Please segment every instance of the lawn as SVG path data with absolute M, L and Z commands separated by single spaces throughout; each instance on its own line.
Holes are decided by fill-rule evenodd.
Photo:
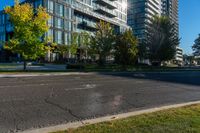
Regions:
M 124 119 L 111 121 L 112 122 L 107 122 L 91 125 L 90 125 L 76 129 L 70 129 L 66 131 L 55 132 L 58 133 L 200 133 L 200 105 L 192 105 L 194 106 L 189 106 L 176 109 L 171 109 L 143 115 L 136 116 Z
M 23 64 L 10 63 L 0 63 L 0 73 L 10 73 L 33 72 L 71 72 L 161 72 L 166 71 L 164 72 L 173 71 L 200 71 L 200 69 L 198 68 L 191 68 L 173 67 L 163 67 L 145 66 L 136 65 L 134 66 L 128 66 L 126 70 L 122 69 L 122 66 L 114 64 L 108 64 L 103 66 L 99 66 L 96 64 L 77 64 L 71 65 L 74 67 L 69 67 L 65 70 L 66 69 L 57 70 L 59 69 L 43 70 L 41 68 L 35 69 L 29 69 L 25 71 L 23 71 Z M 32 66 L 36 66 L 45 67 L 45 64 L 32 64 Z M 55 66 L 57 65 L 55 64 L 54 64 Z
M 0 69 L 4 69 L 13 68 L 17 68 L 15 67 L 20 66 L 20 64 L 12 63 L 0 63 Z

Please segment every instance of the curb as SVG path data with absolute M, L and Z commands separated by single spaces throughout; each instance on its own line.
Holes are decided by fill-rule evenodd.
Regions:
M 142 114 L 151 113 L 164 110 L 176 108 L 187 106 L 198 104 L 200 104 L 200 101 L 193 101 L 195 102 L 190 102 L 178 104 L 169 105 L 163 106 L 147 109 L 136 111 L 126 113 L 115 115 L 107 116 L 94 119 L 92 119 L 81 121 L 71 123 L 63 124 L 60 125 L 47 127 L 38 129 L 35 129 L 27 130 L 20 133 L 48 133 L 53 132 L 66 130 L 70 128 L 76 128 L 84 126 L 90 124 L 94 124 L 104 122 L 115 120 L 121 119 L 133 116 L 142 115 Z
M 77 72 L 71 72 L 69 73 L 49 73 L 43 74 L 45 73 L 33 74 L 0 74 L 0 78 L 8 78 L 23 77 L 31 77 L 46 76 L 61 76 L 76 75 L 92 75 L 96 73 L 91 73 Z
M 21 74 L 11 74 L 13 73 L 7 74 L 1 74 L 0 72 L 0 78 L 10 78 L 25 77 L 31 77 L 46 76 L 62 76 L 77 75 L 89 75 L 102 74 L 106 75 L 113 74 L 144 74 L 157 73 L 159 74 L 164 73 L 162 74 L 170 73 L 174 73 L 173 71 L 167 72 L 141 72 L 137 71 L 139 72 L 135 71 L 137 72 L 63 72 L 47 73 L 37 73 Z M 183 71 L 179 71 L 179 73 L 184 73 Z

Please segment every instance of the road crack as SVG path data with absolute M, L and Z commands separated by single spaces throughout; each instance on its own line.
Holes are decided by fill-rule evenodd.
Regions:
M 14 129 L 10 129 L 10 132 L 13 133 L 21 131 L 20 127 L 19 129 L 19 123 L 18 125 L 17 119 L 16 117 L 20 118 L 18 120 L 20 119 L 23 120 L 23 118 L 15 111 L 14 110 L 15 108 L 14 107 L 15 103 L 14 105 L 14 101 L 11 97 L 11 103 L 12 109 L 10 109 L 10 112 L 12 116 L 14 125 Z
M 82 120 L 84 119 L 79 116 L 73 113 L 73 112 L 70 108 L 64 107 L 57 103 L 50 101 L 50 97 L 51 98 L 55 96 L 54 91 L 54 90 L 53 88 L 50 94 L 47 98 L 44 99 L 45 103 L 49 104 L 50 105 L 54 106 L 68 113 L 72 116 L 76 118 L 76 120 L 77 118 L 79 122 L 80 121 L 83 125 L 84 123 Z

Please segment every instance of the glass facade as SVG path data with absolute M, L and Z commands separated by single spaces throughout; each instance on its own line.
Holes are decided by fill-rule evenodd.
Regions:
M 5 15 L 4 14 L 0 14 L 0 39 L 1 41 L 5 41 Z M 2 47 L 2 45 L 0 45 L 0 50 Z
M 71 34 L 73 31 L 73 27 L 72 29 L 73 23 L 73 16 L 72 9 L 73 11 L 71 4 L 72 4 L 72 0 L 63 0 L 59 1 L 53 0 L 44 0 L 44 4 L 43 6 L 47 8 L 47 10 L 51 16 L 48 22 L 49 27 L 50 25 L 50 30 L 46 35 L 51 38 L 52 38 L 53 41 L 58 44 L 63 44 L 68 45 L 70 39 L 68 39 L 70 33 Z M 65 38 L 66 37 L 68 38 Z
M 141 40 L 144 40 L 147 32 L 147 28 L 149 23 L 150 23 L 150 18 L 151 18 L 155 15 L 161 15 L 162 11 L 161 10 L 161 0 L 128 0 L 129 5 L 128 12 L 128 25 L 130 25 L 134 31 L 135 35 Z
M 45 7 L 51 18 L 48 21 L 49 31 L 44 35 L 54 41 L 55 43 L 69 45 L 71 40 L 72 34 L 74 32 L 81 32 L 85 31 L 92 34 L 96 30 L 96 23 L 102 20 L 111 23 L 114 27 L 116 32 L 122 32 L 129 27 L 127 24 L 127 0 L 24 0 L 32 4 L 35 9 L 41 6 Z M 13 30 L 13 26 L 10 24 L 9 19 L 2 11 L 0 14 L 0 41 L 8 40 L 12 35 Z
M 46 35 L 47 36 L 53 39 L 53 41 L 59 44 L 69 44 L 70 39 L 72 32 L 83 32 L 81 31 L 93 32 L 96 30 L 96 26 L 95 28 L 96 23 L 102 20 L 106 21 L 110 23 L 115 27 L 117 32 L 123 31 L 128 28 L 129 28 L 126 23 L 127 23 L 127 0 L 26 0 L 26 2 L 28 2 L 32 4 L 37 9 L 40 5 L 41 6 L 45 7 L 50 15 L 50 19 L 48 20 L 48 24 L 50 28 Z M 12 28 L 11 24 L 8 23 L 5 25 L 7 30 L 8 31 L 12 32 Z M 5 35 L 6 36 L 4 31 L 4 34 L 0 33 L 2 39 Z M 0 30 L 2 31 L 3 27 L 1 25 Z M 1 22 L 4 20 L 0 20 Z
M 95 24 L 101 20 L 103 20 L 109 22 L 116 27 L 116 31 L 123 31 L 128 28 L 127 24 L 127 1 L 125 0 L 94 0 L 96 1 L 90 0 L 62 0 L 58 1 L 54 0 L 43 0 L 44 4 L 44 6 L 46 6 L 48 10 L 47 10 L 51 16 L 50 20 L 48 22 L 49 27 L 50 25 L 50 30 L 52 30 L 47 33 L 48 37 L 50 35 L 56 43 L 61 44 L 69 44 L 72 32 L 82 32 L 84 31 L 93 33 L 96 29 Z
M 133 29 L 137 37 L 142 40 L 145 39 L 145 35 L 147 32 L 148 23 L 150 22 L 150 18 L 151 18 L 155 15 L 164 15 L 168 16 L 175 25 L 176 26 L 177 36 L 178 34 L 178 26 L 179 28 L 178 19 L 178 0 L 138 0 L 128 0 L 129 5 L 128 12 L 128 25 L 130 25 Z
M 178 7 L 179 1 L 177 0 L 162 0 L 162 14 L 168 16 L 171 20 L 171 22 L 175 25 L 176 31 L 177 36 L 179 36 L 179 22 Z
M 74 14 L 76 25 L 75 29 L 79 32 L 87 30 L 89 32 L 93 32 L 95 29 L 95 24 L 101 20 L 102 20 L 106 21 L 110 23 L 117 29 L 114 30 L 121 32 L 130 27 L 127 26 L 127 0 L 75 0 L 73 4 L 74 10 Z
M 178 17 L 179 15 L 178 14 L 179 0 L 162 0 L 162 15 L 164 15 L 168 16 L 173 24 L 174 24 L 175 28 L 175 32 L 176 32 L 175 34 L 178 38 L 179 36 L 179 17 Z M 183 53 L 182 49 L 178 46 L 176 49 L 176 54 L 174 59 L 177 64 L 182 64 L 183 62 Z

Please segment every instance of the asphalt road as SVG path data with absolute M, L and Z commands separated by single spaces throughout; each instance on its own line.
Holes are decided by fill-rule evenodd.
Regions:
M 200 100 L 200 72 L 171 72 L 166 73 L 131 73 L 101 74 L 61 76 L 44 76 L 36 77 L 0 78 L 0 133 L 15 132 L 35 128 L 50 126 L 75 121 L 108 115 L 138 110 L 153 107 L 171 104 Z

